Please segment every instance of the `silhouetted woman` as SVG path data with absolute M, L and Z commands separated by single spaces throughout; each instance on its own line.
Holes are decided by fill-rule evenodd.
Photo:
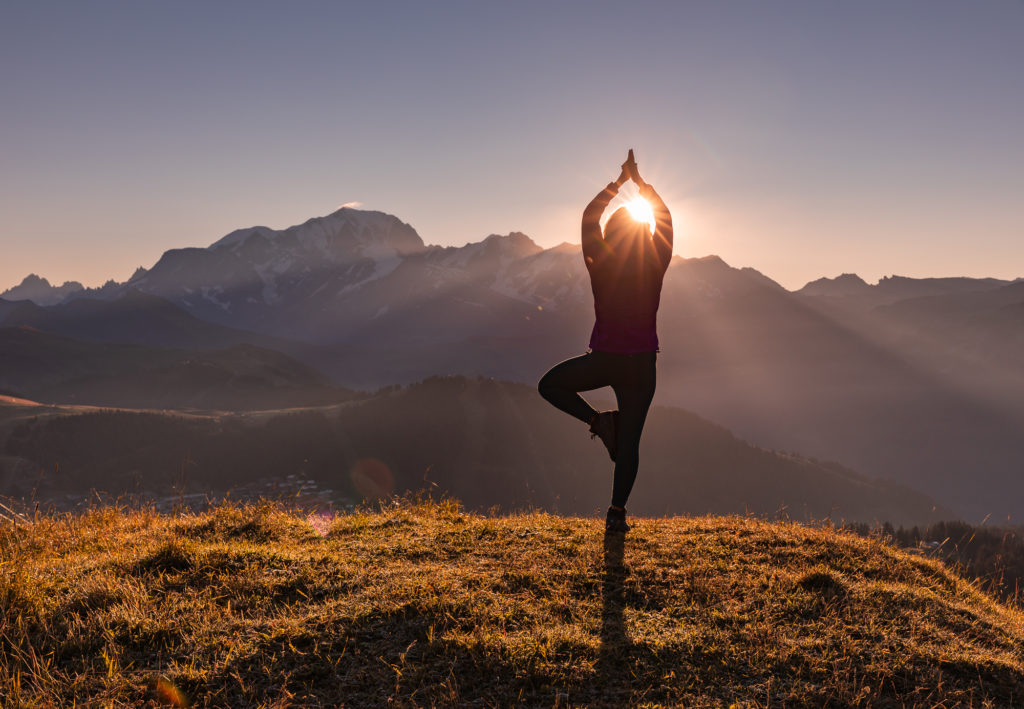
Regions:
M 592 287 L 596 317 L 587 354 L 564 361 L 545 373 L 537 388 L 547 401 L 590 426 L 590 432 L 602 440 L 615 464 L 611 505 L 607 514 L 606 529 L 615 532 L 627 532 L 625 506 L 638 472 L 640 437 L 656 385 L 656 356 L 658 349 L 656 319 L 663 279 L 673 252 L 673 232 L 670 212 L 656 191 L 640 178 L 631 149 L 618 179 L 603 189 L 587 206 L 582 217 L 582 248 Z M 656 223 L 653 235 L 647 222 L 636 221 L 625 206 L 615 211 L 607 222 L 603 233 L 598 222 L 623 183 L 631 178 L 639 187 L 641 196 L 650 204 Z M 596 412 L 578 393 L 607 386 L 613 387 L 619 411 Z

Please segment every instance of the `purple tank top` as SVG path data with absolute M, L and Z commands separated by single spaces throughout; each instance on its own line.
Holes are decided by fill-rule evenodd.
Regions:
M 589 345 L 592 350 L 614 353 L 633 354 L 657 351 L 659 347 L 656 324 L 664 273 L 651 248 L 641 250 L 625 261 L 612 257 L 603 259 L 600 265 L 588 265 L 594 299 L 595 321 Z

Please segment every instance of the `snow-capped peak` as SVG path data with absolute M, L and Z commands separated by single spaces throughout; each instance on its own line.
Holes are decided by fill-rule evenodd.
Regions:
M 211 250 L 227 248 L 237 251 L 242 250 L 258 251 L 262 258 L 267 250 L 308 251 L 329 262 L 340 263 L 362 258 L 377 260 L 423 251 L 423 241 L 411 226 L 387 213 L 343 207 L 328 215 L 312 218 L 301 224 L 277 231 L 261 225 L 232 232 L 210 246 Z
M 245 242 L 252 235 L 257 234 L 270 237 L 275 231 L 265 226 L 255 226 L 253 227 L 238 229 L 231 232 L 212 244 L 208 249 L 213 249 L 238 245 Z

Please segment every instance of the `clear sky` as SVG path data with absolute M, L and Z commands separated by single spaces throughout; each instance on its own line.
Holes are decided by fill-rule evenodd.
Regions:
M 0 1 L 0 291 L 33 271 L 55 282 L 122 280 L 172 247 L 208 245 L 234 228 L 262 224 L 280 229 L 353 202 L 394 214 L 415 227 L 427 243 L 459 245 L 495 233 L 523 231 L 545 246 L 577 240 L 582 207 L 616 173 L 628 147 L 635 148 L 641 171 L 665 197 L 676 219 L 676 253 L 687 257 L 718 254 L 734 266 L 751 266 L 791 288 L 821 276 L 855 271 L 870 282 L 889 274 L 1024 277 L 1024 0 L 616 2 L 260 2 Z

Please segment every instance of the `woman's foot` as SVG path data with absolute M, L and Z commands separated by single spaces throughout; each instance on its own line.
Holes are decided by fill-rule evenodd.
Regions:
M 595 414 L 591 419 L 590 424 L 591 438 L 599 437 L 606 448 L 612 461 L 616 461 L 617 447 L 617 441 L 618 411 L 606 411 Z
M 613 506 L 608 509 L 606 520 L 606 532 L 613 533 L 624 533 L 630 531 L 630 526 L 626 521 L 626 512 L 624 508 L 617 508 Z

